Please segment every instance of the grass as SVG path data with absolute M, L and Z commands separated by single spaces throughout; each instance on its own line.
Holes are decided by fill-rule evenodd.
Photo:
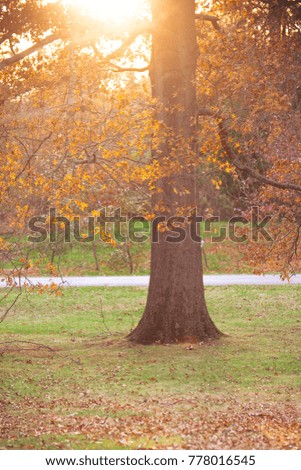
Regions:
M 64 243 L 60 242 L 53 244 L 46 242 L 39 244 L 30 244 L 23 238 L 20 242 L 23 247 L 23 254 L 27 251 L 29 259 L 36 263 L 39 259 L 39 263 L 29 270 L 29 275 L 49 275 L 49 264 L 52 260 L 54 265 L 62 275 L 126 275 L 131 274 L 142 275 L 149 274 L 150 258 L 150 240 L 143 243 L 135 243 L 129 242 L 126 246 L 118 243 L 116 247 L 98 240 L 94 243 L 80 243 L 73 240 L 72 243 Z M 240 244 L 232 242 L 228 237 L 222 242 L 216 243 L 216 238 L 220 233 L 221 228 L 227 226 L 227 222 L 214 222 L 209 229 L 203 222 L 201 229 L 201 234 L 205 241 L 206 262 L 204 268 L 205 273 L 242 273 L 251 272 L 251 268 L 243 258 Z M 13 265 L 7 262 L 2 262 L 1 267 L 6 270 L 12 269 Z M 13 262 L 18 267 L 20 255 L 17 255 Z
M 298 404 L 300 399 L 300 314 L 301 290 L 299 286 L 271 287 L 233 287 L 206 288 L 207 300 L 212 317 L 219 328 L 228 335 L 220 340 L 198 345 L 154 346 L 145 347 L 129 344 L 124 338 L 141 316 L 146 298 L 146 290 L 142 288 L 65 288 L 63 297 L 48 298 L 44 295 L 30 294 L 19 303 L 0 326 L 2 342 L 19 341 L 31 341 L 52 347 L 55 353 L 44 348 L 38 349 L 28 343 L 11 343 L 0 349 L 11 348 L 0 355 L 2 420 L 0 427 L 0 448 L 74 449 L 161 448 L 194 448 L 198 447 L 225 448 L 236 445 L 242 448 L 295 448 L 299 445 L 297 429 Z M 238 431 L 236 420 L 254 433 Z

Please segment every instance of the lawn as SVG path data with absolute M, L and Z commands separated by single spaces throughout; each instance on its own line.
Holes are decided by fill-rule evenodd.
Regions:
M 28 275 L 49 275 L 49 263 L 52 263 L 58 272 L 65 276 L 82 275 L 126 275 L 130 274 L 141 275 L 149 274 L 150 264 L 150 250 L 151 244 L 149 239 L 142 243 L 130 243 L 113 245 L 99 240 L 94 242 L 80 243 L 73 239 L 71 243 L 65 243 L 61 242 L 53 243 L 46 241 L 42 243 L 29 243 L 25 237 L 20 240 L 11 240 L 16 251 L 16 255 L 12 262 L 4 261 L 0 266 L 7 271 L 22 265 L 20 253 L 19 243 L 22 248 L 22 253 L 28 253 L 28 258 L 33 261 L 34 266 L 28 270 Z M 216 238 L 226 226 L 229 232 L 229 229 L 226 222 L 217 222 L 206 228 L 202 223 L 201 234 L 205 242 L 204 273 L 247 273 L 253 271 L 244 258 L 243 245 L 232 241 L 227 237 L 224 241 L 216 243 Z
M 301 320 L 300 312 L 301 288 L 297 286 L 265 287 L 232 287 L 206 288 L 206 296 L 210 312 L 217 325 L 226 335 L 219 340 L 197 345 L 185 344 L 143 347 L 129 344 L 124 337 L 137 322 L 143 311 L 147 293 L 145 288 L 65 288 L 63 297 L 49 297 L 32 293 L 22 297 L 0 326 L 1 337 L 0 352 L 1 379 L 0 420 L 0 449 L 150 449 L 154 448 L 267 449 L 301 449 L 300 401 L 301 369 L 300 342 Z M 2 312 L 11 300 L 7 299 L 0 304 Z

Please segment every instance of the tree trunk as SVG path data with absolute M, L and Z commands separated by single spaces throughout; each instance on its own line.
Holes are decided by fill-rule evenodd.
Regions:
M 195 0 L 152 0 L 153 27 L 152 56 L 150 74 L 153 96 L 158 104 L 156 117 L 162 128 L 162 135 L 154 140 L 153 151 L 153 159 L 165 165 L 167 170 L 177 164 L 174 171 L 157 182 L 157 190 L 153 197 L 153 207 L 156 215 L 163 215 L 168 218 L 176 215 L 189 216 L 189 210 L 196 206 L 195 176 L 195 128 L 196 106 L 195 74 L 198 50 L 197 46 L 195 24 Z M 176 234 L 171 232 L 172 227 L 160 233 L 156 243 L 156 227 L 153 227 L 153 240 L 151 250 L 151 266 L 150 283 L 146 308 L 142 318 L 136 328 L 129 336 L 130 341 L 145 344 L 155 343 L 196 342 L 212 338 L 218 338 L 221 334 L 210 319 L 205 302 L 204 293 L 202 260 L 200 243 L 192 240 L 189 234 L 189 224 L 187 220 L 183 226 L 187 237 L 181 242 L 172 243 L 166 238 Z
M 270 0 L 269 3 L 268 21 L 269 35 L 271 40 L 271 44 L 275 46 L 281 41 L 282 37 L 285 36 L 285 28 L 283 24 L 283 20 L 286 7 L 286 1 L 280 0 Z

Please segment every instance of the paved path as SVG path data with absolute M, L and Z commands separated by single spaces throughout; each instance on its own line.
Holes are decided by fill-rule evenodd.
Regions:
M 83 277 L 66 277 L 62 278 L 32 277 L 28 278 L 28 281 L 33 284 L 41 284 L 43 285 L 52 283 L 59 284 L 63 282 L 65 286 L 78 287 L 118 286 L 121 287 L 127 286 L 147 287 L 149 283 L 149 276 L 87 276 Z M 281 281 L 279 275 L 268 275 L 260 276 L 245 274 L 229 274 L 224 275 L 204 275 L 204 282 L 205 286 L 217 286 L 240 285 L 288 285 L 287 281 Z M 301 274 L 291 277 L 291 284 L 301 284 Z M 5 282 L 0 281 L 0 287 L 5 287 Z M 24 284 L 25 280 L 21 278 L 21 284 Z

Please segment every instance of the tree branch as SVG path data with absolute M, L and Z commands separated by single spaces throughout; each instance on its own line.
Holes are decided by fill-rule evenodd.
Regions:
M 118 72 L 144 72 L 148 70 L 149 70 L 150 65 L 148 65 L 144 67 L 138 68 L 140 67 L 135 68 L 131 67 L 122 67 L 115 64 L 111 64 L 113 68 L 113 71 Z
M 28 166 L 30 166 L 32 159 L 36 156 L 38 152 L 47 140 L 52 136 L 52 132 L 50 132 L 45 138 L 41 140 L 36 148 L 33 152 L 28 158 L 22 169 L 20 171 L 16 176 L 15 179 L 15 181 L 19 179 Z
M 126 38 L 120 47 L 111 53 L 104 57 L 104 59 L 110 61 L 117 57 L 125 51 L 134 41 L 139 35 L 149 33 L 151 32 L 151 23 L 148 22 L 138 26 L 131 33 L 128 38 Z
M 257 171 L 250 167 L 240 162 L 237 156 L 231 147 L 229 143 L 229 136 L 228 130 L 226 124 L 226 120 L 221 114 L 218 110 L 207 108 L 200 108 L 198 111 L 198 116 L 210 116 L 216 118 L 218 121 L 219 135 L 222 146 L 227 155 L 228 161 L 234 165 L 240 172 L 245 173 L 264 184 L 275 187 L 279 189 L 286 190 L 293 190 L 301 193 L 301 186 L 296 184 L 288 183 L 283 183 L 269 178 L 262 175 Z
M 291 253 L 288 259 L 288 263 L 290 266 L 293 259 L 294 255 L 296 258 L 298 255 L 298 249 L 300 237 L 301 228 L 300 224 L 297 229 L 297 232 L 292 244 L 291 249 Z
M 4 70 L 3 69 L 20 61 L 26 57 L 36 52 L 45 46 L 55 41 L 60 39 L 60 37 L 56 34 L 51 34 L 32 46 L 25 50 L 21 52 L 16 54 L 13 56 L 3 60 L 0 63 L 0 70 Z
M 215 16 L 201 13 L 199 13 L 195 15 L 195 19 L 200 20 L 207 21 L 211 22 L 215 30 L 220 31 L 221 31 L 221 28 L 219 24 L 218 25 L 219 18 Z
M 40 349 L 42 348 L 47 350 L 53 353 L 57 352 L 52 348 L 46 345 L 39 343 L 28 341 L 14 340 L 16 341 L 12 341 L 2 342 L 0 343 L 0 347 L 5 345 L 18 344 L 27 344 L 35 347 L 33 348 L 26 348 L 22 347 L 15 349 L 10 348 L 2 349 L 0 350 L 0 354 L 2 354 L 9 351 L 14 352 L 18 352 L 23 350 L 26 351 L 30 351 Z
M 6 309 L 5 313 L 1 316 L 0 321 L 1 324 L 5 319 L 18 300 L 21 295 L 22 295 L 22 291 L 20 289 L 20 291 L 15 298 L 11 305 Z
M 10 39 L 13 33 L 12 32 L 8 32 L 4 34 L 0 39 L 0 45 L 4 43 L 7 39 Z

